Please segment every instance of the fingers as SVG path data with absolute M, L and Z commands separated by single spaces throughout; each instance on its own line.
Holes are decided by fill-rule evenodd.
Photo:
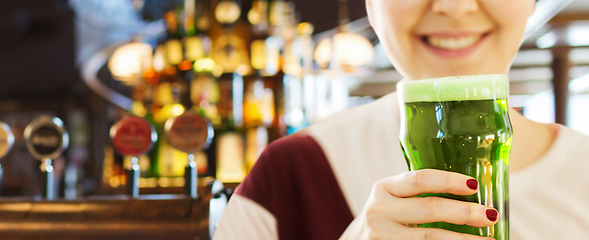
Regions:
M 422 170 L 412 171 L 381 180 L 379 183 L 392 195 L 396 197 L 411 197 L 425 193 L 448 193 L 456 195 L 473 195 L 478 187 L 478 182 L 471 177 L 457 173 L 431 169 L 426 169 Z
M 468 234 L 457 233 L 445 230 L 432 228 L 405 228 L 404 233 L 405 237 L 400 239 L 415 240 L 458 240 L 456 239 L 463 240 L 494 240 L 493 238 L 476 236 Z
M 419 197 L 417 198 L 409 198 L 397 199 L 390 204 L 397 206 L 394 208 L 389 208 L 391 212 L 389 216 L 391 221 L 403 224 L 417 224 L 439 222 L 445 222 L 460 225 L 468 225 L 476 227 L 484 227 L 494 225 L 497 220 L 497 210 L 479 204 L 455 200 L 436 197 L 427 197 L 423 198 Z

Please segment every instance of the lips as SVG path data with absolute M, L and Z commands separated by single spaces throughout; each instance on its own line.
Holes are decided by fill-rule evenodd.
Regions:
M 481 39 L 482 35 L 472 35 L 466 36 L 456 38 L 454 37 L 446 37 L 432 36 L 426 37 L 427 43 L 434 47 L 442 49 L 450 50 L 454 50 L 466 48 L 475 44 Z
M 423 45 L 435 54 L 444 57 L 453 58 L 460 57 L 464 57 L 474 52 L 491 32 L 487 33 L 470 33 L 450 34 L 446 33 L 434 34 L 426 34 L 418 36 L 418 37 Z

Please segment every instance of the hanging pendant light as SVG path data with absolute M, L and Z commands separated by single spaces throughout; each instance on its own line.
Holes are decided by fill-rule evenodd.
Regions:
M 345 66 L 361 66 L 370 63 L 374 57 L 374 49 L 372 43 L 362 35 L 353 33 L 346 32 L 342 32 L 336 34 L 333 39 L 334 56 L 338 63 Z
M 133 42 L 122 46 L 115 50 L 115 51 L 109 60 L 108 65 L 110 72 L 114 79 L 125 82 L 129 84 L 133 84 L 133 81 L 139 78 L 145 70 L 150 69 L 152 64 L 152 48 L 149 44 L 137 42 Z
M 324 38 L 317 46 L 314 53 L 314 60 L 322 67 L 327 67 L 332 60 L 336 63 L 344 67 L 355 67 L 364 65 L 370 63 L 374 57 L 374 48 L 371 42 L 365 37 L 359 34 L 349 32 L 344 25 L 349 22 L 348 17 L 347 0 L 339 0 L 339 15 L 340 21 L 339 32 L 332 38 Z
M 315 49 L 314 54 L 314 59 L 320 67 L 325 68 L 327 67 L 332 58 L 333 54 L 333 46 L 331 38 L 326 38 L 319 42 L 319 43 Z

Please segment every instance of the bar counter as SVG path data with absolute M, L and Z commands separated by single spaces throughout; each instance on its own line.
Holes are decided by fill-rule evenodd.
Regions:
M 133 198 L 126 196 L 111 196 L 91 197 L 74 201 L 64 200 L 49 201 L 40 199 L 10 198 L 0 198 L 0 239 L 82 239 L 86 240 L 97 239 L 171 239 L 186 240 L 209 239 L 209 202 L 212 194 L 204 194 L 195 200 L 185 195 L 142 195 L 137 198 Z

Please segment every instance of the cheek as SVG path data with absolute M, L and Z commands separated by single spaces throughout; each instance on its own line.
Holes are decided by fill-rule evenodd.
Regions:
M 525 30 L 527 20 L 534 10 L 535 0 L 481 0 L 482 7 L 488 15 L 495 23 L 499 31 L 498 40 L 496 47 L 502 50 L 500 51 L 502 60 L 509 61 L 514 57 L 518 50 Z
M 413 0 L 409 1 L 405 0 L 373 0 L 373 7 L 372 9 L 375 16 L 374 19 L 376 23 L 375 30 L 378 34 L 383 36 L 388 35 L 400 36 L 409 32 L 416 24 L 419 18 L 418 10 L 416 4 L 411 2 L 421 2 L 424 0 Z M 396 39 L 380 39 L 383 41 L 393 41 Z
M 419 22 L 423 14 L 427 9 L 427 4 L 429 0 L 376 0 L 379 4 L 374 6 L 375 12 L 378 12 L 378 28 L 376 30 L 380 40 L 385 46 L 386 50 L 396 67 L 403 68 L 407 66 L 411 66 L 410 60 L 414 55 L 414 46 L 412 46 L 413 31 Z
M 427 9 L 427 0 L 413 0 L 409 1 L 405 0 L 385 0 L 388 9 L 387 13 L 390 19 L 389 20 L 395 28 L 400 30 L 409 31 L 417 25 L 423 14 Z
M 482 6 L 487 13 L 500 28 L 506 32 L 521 32 L 521 28 L 525 28 L 525 26 L 529 17 L 533 13 L 535 4 L 535 0 L 482 0 L 481 2 Z

